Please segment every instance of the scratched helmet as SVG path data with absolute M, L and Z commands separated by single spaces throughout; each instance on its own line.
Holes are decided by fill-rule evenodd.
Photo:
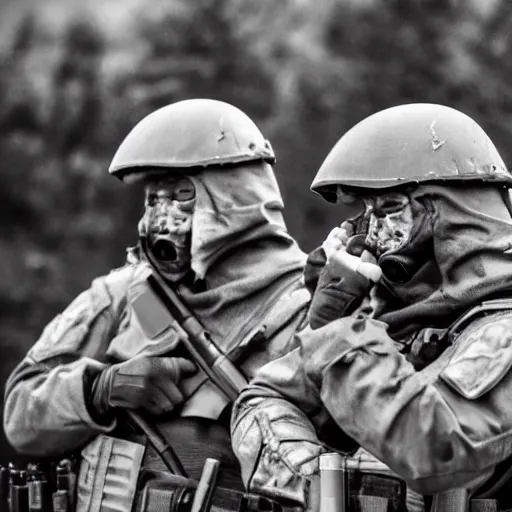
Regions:
M 210 166 L 229 165 L 258 160 L 274 163 L 275 157 L 271 146 L 254 123 L 244 112 L 230 104 L 220 101 L 208 99 L 190 99 L 167 105 L 149 114 L 138 123 L 125 138 L 116 152 L 109 168 L 110 173 L 125 181 L 134 181 L 158 170 L 173 174 L 180 174 L 197 171 Z
M 446 106 L 434 104 L 407 104 L 383 110 L 363 120 L 343 135 L 325 159 L 313 181 L 311 189 L 320 194 L 328 201 L 335 203 L 339 186 L 378 189 L 392 188 L 406 184 L 437 181 L 458 181 L 477 180 L 508 184 L 512 184 L 512 178 L 492 141 L 480 126 L 471 118 L 459 111 Z

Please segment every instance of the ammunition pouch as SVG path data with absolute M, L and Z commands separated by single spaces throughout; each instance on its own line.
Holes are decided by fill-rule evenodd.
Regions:
M 138 494 L 133 512 L 180 512 L 190 510 L 197 485 L 197 481 L 170 474 L 166 472 L 153 470 L 143 470 L 140 477 L 139 484 L 141 490 Z M 211 512 L 302 512 L 302 507 L 293 503 L 286 503 L 262 496 L 220 487 L 215 487 L 211 502 Z
M 432 505 L 429 512 L 490 512 L 509 511 L 509 508 L 501 506 L 497 499 L 485 498 L 470 498 L 469 493 L 465 488 L 456 488 L 438 494 L 433 497 Z
M 361 448 L 352 456 L 344 456 L 335 452 L 324 454 L 320 456 L 321 503 L 334 500 L 336 510 L 351 512 L 424 512 L 424 504 L 422 496 L 411 491 L 403 480 L 380 461 Z
M 76 507 L 76 512 L 103 512 L 117 510 L 129 512 L 132 508 L 137 486 L 137 482 L 141 468 L 145 447 L 136 443 L 103 435 L 99 435 L 82 450 L 77 486 Z
M 407 501 L 407 490 L 405 482 L 397 477 L 375 473 L 368 473 L 357 470 L 348 470 L 347 475 L 347 488 L 348 492 L 347 503 L 347 512 L 408 512 Z
M 110 512 L 114 510 L 129 512 L 183 512 L 190 509 L 198 482 L 194 480 L 154 469 L 142 468 L 145 446 L 133 442 L 104 435 L 99 435 L 82 450 L 77 488 L 77 499 L 76 512 Z M 302 512 L 302 508 L 294 503 L 287 503 L 258 495 L 216 486 L 211 501 L 211 511 L 219 512 Z

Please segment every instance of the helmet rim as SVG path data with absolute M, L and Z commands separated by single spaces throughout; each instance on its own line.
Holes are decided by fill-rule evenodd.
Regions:
M 370 115 L 345 132 L 331 149 L 319 168 L 310 188 L 332 202 L 338 185 L 370 189 L 387 189 L 428 182 L 452 182 L 477 181 L 512 184 L 512 177 L 492 141 L 484 130 L 472 118 L 453 108 L 438 104 L 419 103 L 395 106 Z

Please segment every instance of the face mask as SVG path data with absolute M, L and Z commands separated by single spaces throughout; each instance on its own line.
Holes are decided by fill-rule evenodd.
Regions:
M 191 180 L 184 177 L 155 181 L 150 181 L 145 188 L 145 212 L 139 223 L 139 236 L 144 240 L 147 256 L 165 278 L 171 281 L 177 281 L 190 271 L 192 221 L 195 205 L 195 188 Z
M 396 251 L 410 239 L 413 226 L 413 216 L 409 196 L 403 193 L 395 192 L 374 196 L 369 196 L 362 198 L 365 205 L 365 214 L 368 218 L 368 229 L 365 242 L 368 249 L 378 258 L 384 254 L 391 251 Z
M 357 217 L 350 221 L 354 229 L 354 241 L 358 241 L 359 245 L 370 251 L 377 259 L 384 276 L 392 283 L 406 283 L 428 259 L 428 242 L 431 238 L 431 233 L 427 223 L 428 215 L 427 211 L 421 202 L 411 200 L 409 193 L 393 191 L 379 194 L 367 194 L 359 196 L 364 205 L 364 211 Z M 341 191 L 338 195 L 347 196 Z M 349 242 L 348 246 L 357 244 Z

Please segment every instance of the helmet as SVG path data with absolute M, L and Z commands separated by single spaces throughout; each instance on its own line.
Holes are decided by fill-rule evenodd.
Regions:
M 143 174 L 146 167 L 173 169 L 177 169 L 176 173 L 183 173 L 183 168 L 204 167 L 215 165 L 233 164 L 255 160 L 264 160 L 270 163 L 275 163 L 275 157 L 271 145 L 263 136 L 253 121 L 243 112 L 234 106 L 224 102 L 208 99 L 190 99 L 167 105 L 149 114 L 138 123 L 125 138 L 116 152 L 109 168 L 110 173 L 122 179 L 132 174 Z
M 433 104 L 407 104 L 386 109 L 363 120 L 343 135 L 325 159 L 313 181 L 311 189 L 320 194 L 328 201 L 335 202 L 338 185 L 381 189 L 428 181 L 445 181 L 478 180 L 512 184 L 512 178 L 493 143 L 480 126 L 468 116 L 450 107 Z

